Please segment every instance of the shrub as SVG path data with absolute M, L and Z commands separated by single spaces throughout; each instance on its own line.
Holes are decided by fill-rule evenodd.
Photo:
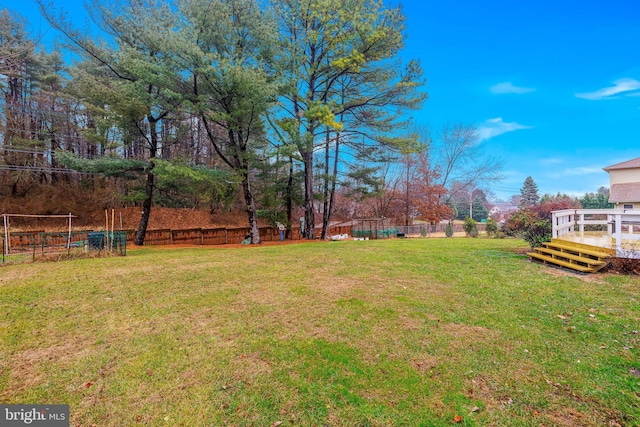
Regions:
M 493 219 L 489 218 L 486 222 L 485 228 L 487 235 L 491 236 L 496 234 L 498 231 L 498 222 Z
M 609 259 L 607 267 L 610 271 L 614 271 L 623 274 L 627 274 L 640 275 L 640 259 L 617 257 Z
M 445 233 L 446 237 L 453 237 L 454 233 L 452 224 L 450 222 L 446 224 Z
M 552 234 L 552 226 L 549 220 L 540 216 L 535 209 L 524 208 L 512 214 L 508 221 L 504 225 L 502 230 L 505 234 L 523 239 L 528 242 L 531 248 L 539 246 L 544 242 L 550 241 Z
M 529 224 L 529 226 L 522 232 L 520 237 L 527 242 L 528 242 L 531 248 L 537 247 L 542 245 L 542 243 L 550 241 L 552 236 L 552 226 L 550 221 L 546 219 L 537 219 Z
M 468 236 L 473 237 L 477 237 L 478 233 L 476 221 L 471 218 L 467 217 L 464 222 L 463 227 L 463 229 L 467 235 Z

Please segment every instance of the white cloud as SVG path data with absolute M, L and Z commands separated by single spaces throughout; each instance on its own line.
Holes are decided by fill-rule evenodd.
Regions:
M 544 159 L 541 159 L 540 162 L 543 165 L 556 165 L 564 163 L 564 160 L 561 158 L 548 158 Z
M 592 92 L 575 94 L 575 97 L 590 100 L 599 100 L 608 98 L 619 94 L 632 95 L 636 95 L 638 90 L 640 89 L 640 81 L 629 78 L 624 78 L 613 81 L 614 86 L 603 88 Z M 631 92 L 633 93 L 626 93 Z
M 499 118 L 490 119 L 485 121 L 478 127 L 479 141 L 482 141 L 513 131 L 532 128 L 532 126 L 528 126 L 524 125 L 514 122 L 504 122 L 502 118 L 498 117 Z
M 519 94 L 530 93 L 536 90 L 533 88 L 521 87 L 513 85 L 511 82 L 504 82 L 491 86 L 490 91 L 495 94 Z
M 601 175 L 605 173 L 601 166 L 580 166 L 576 167 L 571 167 L 560 170 L 551 171 L 546 175 L 554 179 L 558 179 L 571 176 L 580 176 L 584 178 L 588 175 Z
M 563 174 L 565 176 L 576 176 L 591 174 L 597 174 L 604 173 L 602 167 L 577 167 L 571 168 L 565 170 Z

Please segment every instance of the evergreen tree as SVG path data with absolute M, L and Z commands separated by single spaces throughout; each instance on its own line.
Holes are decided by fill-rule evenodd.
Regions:
M 305 237 L 314 239 L 316 188 L 314 180 L 316 152 L 324 151 L 323 199 L 327 201 L 323 223 L 330 221 L 331 205 L 331 194 L 335 192 L 338 167 L 344 144 L 359 143 L 364 139 L 373 145 L 401 145 L 405 141 L 389 137 L 390 133 L 404 126 L 403 110 L 419 107 L 425 95 L 417 91 L 422 83 L 422 70 L 417 62 L 411 61 L 404 65 L 400 63 L 398 55 L 404 43 L 404 16 L 400 8 L 386 8 L 381 0 L 276 0 L 276 14 L 280 17 L 281 49 L 279 72 L 285 81 L 280 107 L 274 114 L 281 132 L 297 149 L 304 168 Z
M 276 78 L 270 72 L 273 67 L 274 48 L 277 37 L 274 24 L 256 0 L 189 0 L 181 3 L 181 28 L 176 47 L 185 78 L 180 90 L 185 92 L 203 123 L 210 142 L 221 160 L 239 175 L 253 245 L 260 242 L 252 166 L 257 161 L 256 150 L 264 141 L 264 117 L 278 91 Z
M 92 1 L 88 10 L 95 22 L 114 39 L 115 46 L 95 42 L 91 37 L 75 29 L 62 15 L 58 17 L 43 1 L 39 0 L 40 10 L 52 26 L 60 31 L 74 44 L 76 52 L 82 56 L 85 62 L 79 68 L 75 75 L 78 87 L 83 87 L 82 97 L 87 104 L 91 104 L 123 131 L 122 145 L 136 140 L 141 148 L 136 160 L 147 161 L 145 186 L 141 218 L 134 240 L 135 245 L 143 245 L 157 183 L 154 172 L 155 160 L 160 157 L 163 147 L 172 143 L 169 136 L 161 132 L 163 121 L 177 111 L 182 100 L 171 89 L 171 82 L 177 79 L 178 71 L 162 49 L 162 43 L 171 34 L 170 30 L 176 22 L 169 6 L 157 0 L 146 0 L 141 4 L 132 0 L 116 0 L 112 2 Z M 136 137 L 128 140 L 127 135 Z
M 4 184 L 2 190 L 11 188 L 11 197 L 22 196 L 26 191 L 26 187 L 34 178 L 29 170 L 36 167 L 33 161 L 34 155 L 29 151 L 37 148 L 32 146 L 37 129 L 31 116 L 32 100 L 32 94 L 36 84 L 35 70 L 38 62 L 35 52 L 35 44 L 28 36 L 26 30 L 26 22 L 23 18 L 4 9 L 0 11 L 0 77 L 0 92 L 2 96 L 0 100 L 0 133 L 2 133 L 2 156 L 3 170 L 9 170 L 13 172 L 5 172 L 0 176 Z
M 609 209 L 613 208 L 613 204 L 609 202 L 609 189 L 605 187 L 600 187 L 596 193 L 587 193 L 582 197 L 579 200 L 581 204 L 584 209 Z
M 489 213 L 485 206 L 481 196 L 480 195 L 476 195 L 473 201 L 472 212 L 472 217 L 476 222 L 480 222 L 488 217 Z
M 520 191 L 520 201 L 519 208 L 525 208 L 537 206 L 539 203 L 540 199 L 538 195 L 538 190 L 537 185 L 531 176 L 528 176 L 525 180 L 523 186 Z

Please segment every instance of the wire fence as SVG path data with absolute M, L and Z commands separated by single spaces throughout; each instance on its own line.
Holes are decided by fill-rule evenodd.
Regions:
M 88 256 L 116 255 L 121 256 L 126 255 L 126 233 L 121 231 L 107 232 L 80 231 L 64 232 L 41 232 L 13 232 L 6 234 L 0 234 L 2 250 L 1 264 L 31 262 L 38 260 L 58 260 Z
M 82 230 L 84 231 L 56 232 L 37 231 L 0 233 L 1 256 L 0 264 L 31 262 L 38 260 L 59 260 L 87 256 L 126 255 L 127 243 L 132 244 L 136 230 L 104 231 Z M 251 232 L 248 227 L 233 227 L 207 228 L 173 230 L 169 229 L 159 230 L 147 230 L 144 245 L 219 245 L 239 243 Z M 386 226 L 382 227 L 352 226 L 331 226 L 328 234 L 348 235 L 356 239 L 381 239 L 410 236 L 424 236 L 432 233 L 445 231 L 446 224 L 421 224 L 410 226 Z M 277 227 L 260 227 L 260 236 L 263 241 L 274 241 L 283 239 Z M 299 229 L 294 228 L 286 239 L 301 239 Z M 462 231 L 462 224 L 453 224 L 454 231 Z M 478 224 L 478 229 L 483 229 L 484 224 Z
M 436 224 L 420 224 L 408 226 L 397 226 L 399 232 L 403 233 L 407 236 L 412 235 L 418 236 L 419 235 L 428 235 L 431 233 L 438 233 L 446 231 L 447 223 L 438 223 Z M 456 223 L 452 223 L 452 230 L 455 232 L 463 232 L 463 224 Z M 485 230 L 486 224 L 479 222 L 476 225 L 479 232 L 484 232 Z

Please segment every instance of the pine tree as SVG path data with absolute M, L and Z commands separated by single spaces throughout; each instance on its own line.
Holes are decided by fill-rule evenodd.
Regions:
M 484 204 L 484 202 L 480 196 L 476 195 L 473 201 L 472 212 L 472 217 L 476 222 L 480 222 L 488 217 L 489 213 Z
M 321 173 L 323 200 L 327 201 L 323 218 L 325 225 L 330 221 L 332 195 L 335 191 L 341 157 L 346 150 L 344 146 L 366 141 L 371 145 L 402 146 L 406 141 L 392 136 L 395 130 L 403 128 L 406 120 L 402 113 L 408 109 L 419 108 L 426 95 L 419 91 L 422 84 L 422 70 L 415 60 L 402 65 L 398 55 L 403 46 L 405 21 L 401 8 L 387 8 L 379 0 L 309 0 L 276 0 L 275 7 L 279 20 L 281 37 L 280 74 L 286 83 L 280 99 L 280 107 L 274 114 L 280 133 L 296 146 L 304 173 L 305 236 L 309 239 L 315 238 L 314 232 L 317 186 L 314 180 L 318 152 L 324 152 L 324 169 Z
M 540 199 L 538 195 L 538 190 L 537 185 L 531 176 L 528 176 L 525 180 L 523 186 L 520 191 L 520 203 L 519 208 L 525 208 L 532 207 L 538 205 Z

